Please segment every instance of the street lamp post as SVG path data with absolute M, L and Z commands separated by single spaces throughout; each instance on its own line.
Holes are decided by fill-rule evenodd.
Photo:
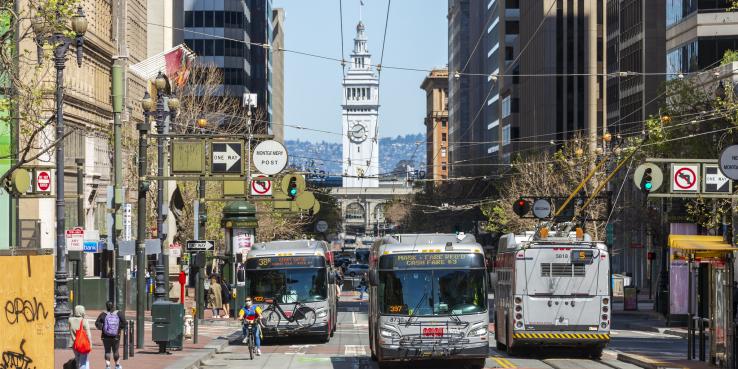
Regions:
M 43 63 L 43 44 L 53 45 L 53 59 L 56 72 L 55 110 L 56 152 L 55 158 L 56 164 L 56 245 L 55 306 L 54 311 L 55 321 L 54 330 L 55 338 L 54 343 L 56 348 L 67 348 L 71 346 L 72 340 L 68 326 L 68 319 L 70 315 L 67 262 L 67 251 L 65 242 L 64 165 L 64 141 L 65 131 L 63 115 L 63 72 L 65 67 L 66 55 L 73 42 L 75 44 L 78 68 L 82 63 L 84 36 L 88 23 L 81 6 L 79 6 L 71 21 L 71 28 L 75 35 L 74 39 L 69 37 L 60 28 L 48 24 L 41 15 L 42 9 L 38 8 L 38 15 L 31 21 L 37 46 L 37 55 L 39 64 Z
M 162 250 L 157 258 L 156 271 L 156 278 L 155 301 L 167 300 L 168 280 L 168 260 L 164 260 L 169 256 L 163 252 L 165 239 L 165 235 L 163 231 L 164 215 L 164 192 L 163 190 L 164 182 L 162 178 L 164 175 L 164 136 L 165 130 L 167 113 L 170 117 L 170 123 L 173 121 L 180 106 L 180 102 L 172 93 L 169 82 L 165 76 L 160 72 L 154 82 L 157 92 L 156 110 L 155 114 L 157 134 L 157 178 L 157 236 L 159 239 Z M 165 97 L 169 97 L 167 103 L 169 110 L 168 112 L 164 109 Z
M 147 149 L 148 147 L 147 143 L 148 139 L 147 135 L 150 128 L 149 117 L 153 108 L 153 102 L 147 89 L 141 102 L 143 110 L 144 122 L 137 125 L 139 133 L 138 172 L 138 193 L 137 216 L 137 238 L 136 261 L 137 265 L 136 282 L 137 287 L 136 302 L 137 306 L 136 313 L 136 324 L 138 327 L 136 341 L 137 348 L 142 348 L 144 344 L 144 313 L 147 294 L 145 280 L 145 275 L 147 268 L 145 244 L 146 240 L 146 225 L 147 213 L 146 202 L 149 186 L 149 182 L 145 178 L 148 171 Z

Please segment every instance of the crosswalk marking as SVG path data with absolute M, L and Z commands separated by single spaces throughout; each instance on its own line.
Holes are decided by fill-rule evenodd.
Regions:
M 344 354 L 347 356 L 366 356 L 366 352 L 365 347 L 364 345 L 345 345 L 345 349 Z

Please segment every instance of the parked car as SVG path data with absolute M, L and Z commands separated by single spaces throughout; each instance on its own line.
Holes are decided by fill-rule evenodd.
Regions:
M 367 273 L 369 268 L 368 264 L 352 264 L 347 267 L 346 274 L 347 274 L 352 277 L 363 274 Z

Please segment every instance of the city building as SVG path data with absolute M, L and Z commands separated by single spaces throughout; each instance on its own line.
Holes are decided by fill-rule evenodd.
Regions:
M 108 203 L 112 196 L 108 186 L 112 185 L 112 124 L 113 110 L 111 96 L 112 66 L 116 64 L 125 67 L 139 62 L 147 57 L 147 0 L 132 0 L 121 2 L 82 0 L 80 4 L 87 15 L 89 24 L 84 39 L 82 67 L 77 67 L 73 50 L 69 52 L 64 73 L 64 95 L 63 106 L 66 137 L 64 141 L 64 164 L 68 169 L 64 174 L 65 230 L 78 226 L 84 228 L 88 235 L 99 233 L 101 240 L 111 236 L 108 226 Z M 42 198 L 23 198 L 19 200 L 19 246 L 27 248 L 55 248 L 56 220 L 55 198 Z M 140 100 L 144 93 L 144 80 L 125 72 L 124 107 L 121 117 L 124 137 L 135 137 L 135 125 L 143 120 Z M 109 277 L 113 266 L 112 252 L 105 250 L 98 253 L 69 252 L 69 259 L 80 261 L 70 275 L 79 273 L 86 276 Z M 135 170 L 134 148 L 123 146 L 124 177 L 132 177 Z M 47 57 L 39 70 L 43 77 L 42 82 L 53 88 L 53 61 Z M 56 160 L 53 149 L 28 164 L 34 166 L 53 166 Z M 19 73 L 32 80 L 37 67 L 36 63 L 21 63 Z M 36 46 L 32 36 L 20 39 L 20 48 L 35 51 Z M 30 137 L 20 136 L 21 145 L 43 145 L 49 141 L 26 142 Z M 78 162 L 84 174 L 81 178 L 82 193 L 78 193 Z M 54 99 L 46 100 L 49 108 L 44 120 L 52 116 Z M 56 179 L 52 176 L 52 189 Z
M 368 42 L 365 32 L 365 24 L 360 20 L 356 27 L 356 36 L 354 40 L 354 47 L 349 59 L 349 65 L 343 81 L 342 127 L 343 137 L 343 187 L 351 188 L 358 187 L 379 187 L 379 153 L 377 120 L 378 114 L 378 97 L 379 81 L 371 62 L 371 55 L 368 48 Z
M 738 50 L 738 11 L 727 11 L 731 6 L 731 1 L 716 0 L 714 1 L 697 1 L 683 2 L 669 1 L 666 7 L 666 66 L 667 78 L 675 78 L 678 73 L 688 73 L 712 68 L 720 64 L 721 59 L 727 50 Z
M 451 177 L 485 175 L 495 171 L 495 166 L 503 158 L 509 160 L 511 139 L 516 130 L 518 102 L 517 93 L 513 85 L 513 78 L 497 76 L 517 73 L 517 65 L 514 61 L 517 54 L 520 12 L 519 1 L 511 0 L 448 0 L 448 17 L 449 123 L 449 161 Z
M 607 128 L 610 133 L 638 130 L 649 116 L 657 114 L 659 106 L 663 101 L 660 97 L 660 90 L 665 79 L 662 73 L 666 70 L 665 45 L 666 0 L 607 0 L 607 49 L 606 53 L 608 78 L 607 83 Z M 622 76 L 618 72 L 634 72 L 639 74 Z
M 285 93 L 284 86 L 284 52 L 280 50 L 284 48 L 284 34 L 285 10 L 282 8 L 277 8 L 273 10 L 272 26 L 273 24 L 272 39 L 272 117 L 272 131 L 277 141 L 284 142 L 284 97 Z
M 426 145 L 427 177 L 439 184 L 448 178 L 448 69 L 446 68 L 432 70 L 419 87 L 426 92 L 426 115 L 424 122 L 426 129 Z
M 271 122 L 272 106 L 271 68 L 272 15 L 271 0 L 253 0 L 245 2 L 240 0 L 225 0 L 218 2 L 198 0 L 184 2 L 184 30 L 181 36 L 185 44 L 198 55 L 198 63 L 215 65 L 223 71 L 223 87 L 221 91 L 223 97 L 233 99 L 235 103 L 242 104 L 246 93 L 257 93 L 257 109 L 263 109 L 267 125 Z M 176 34 L 175 41 L 180 37 Z
M 549 150 L 577 136 L 595 137 L 605 132 L 606 113 L 604 108 L 605 80 L 602 76 L 605 71 L 604 38 L 604 0 L 573 1 L 545 0 L 541 1 L 520 1 L 519 45 L 523 47 L 519 53 L 519 122 L 528 122 L 519 124 L 519 141 L 516 153 L 526 156 L 538 150 Z M 590 150 L 597 144 L 597 140 L 591 140 Z M 558 145 L 550 145 L 551 140 Z

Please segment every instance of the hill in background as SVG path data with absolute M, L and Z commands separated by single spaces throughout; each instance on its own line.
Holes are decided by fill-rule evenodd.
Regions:
M 286 140 L 285 142 L 289 155 L 290 166 L 308 171 L 323 170 L 329 175 L 342 175 L 342 144 L 329 142 L 313 142 L 297 140 Z M 380 174 L 386 174 L 395 170 L 398 164 L 412 163 L 413 169 L 424 169 L 426 157 L 425 134 L 412 134 L 403 136 L 380 138 L 379 143 L 380 162 L 379 166 Z

